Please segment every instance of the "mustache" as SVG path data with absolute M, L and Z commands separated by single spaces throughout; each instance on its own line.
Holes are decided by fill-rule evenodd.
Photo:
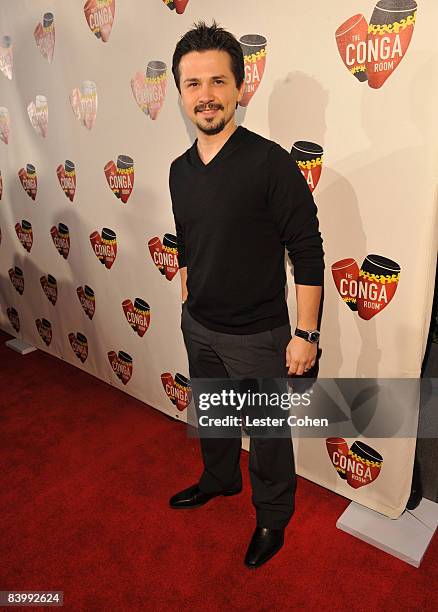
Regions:
M 210 103 L 206 103 L 208 104 L 201 104 L 197 105 L 194 109 L 195 113 L 202 112 L 206 110 L 224 110 L 224 107 L 220 104 Z

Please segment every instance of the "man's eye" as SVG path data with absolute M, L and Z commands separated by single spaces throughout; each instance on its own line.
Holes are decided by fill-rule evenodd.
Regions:
M 191 83 L 190 82 L 189 87 L 195 86 L 198 84 L 196 83 Z
M 222 80 L 218 79 L 214 82 L 222 84 L 224 82 Z

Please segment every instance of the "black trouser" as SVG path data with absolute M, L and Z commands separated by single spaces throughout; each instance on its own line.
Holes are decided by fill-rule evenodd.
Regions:
M 285 351 L 291 337 L 290 324 L 267 331 L 246 335 L 219 333 L 206 328 L 193 319 L 184 305 L 181 326 L 188 355 L 190 378 L 286 378 Z M 252 500 L 256 510 L 258 527 L 281 528 L 286 526 L 294 511 L 294 500 L 296 481 L 292 441 L 290 437 L 275 438 L 252 437 L 250 441 L 249 471 L 252 488 Z M 239 463 L 241 438 L 200 438 L 204 470 L 199 482 L 200 489 L 207 493 L 219 492 L 241 486 L 242 480 Z

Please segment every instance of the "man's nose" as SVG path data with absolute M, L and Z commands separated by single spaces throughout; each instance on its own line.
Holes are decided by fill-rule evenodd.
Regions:
M 201 87 L 199 91 L 199 101 L 203 103 L 206 103 L 212 101 L 214 97 L 212 92 L 211 85 L 207 83 L 204 83 Z

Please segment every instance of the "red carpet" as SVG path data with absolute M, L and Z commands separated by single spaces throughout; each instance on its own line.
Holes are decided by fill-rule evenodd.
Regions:
M 420 569 L 416 569 L 336 529 L 335 523 L 348 501 L 300 477 L 297 495 L 297 510 L 288 529 L 286 547 L 267 565 L 255 571 L 243 567 L 243 557 L 255 524 L 247 472 L 247 455 L 243 452 L 244 492 L 236 497 L 215 499 L 206 507 L 190 511 L 173 511 L 166 506 L 170 494 L 195 482 L 200 474 L 200 458 L 196 441 L 187 439 L 184 426 L 121 392 L 63 362 L 39 351 L 23 357 L 3 345 L 8 336 L 0 331 L 2 505 L 0 590 L 64 590 L 64 609 L 75 611 L 206 610 L 293 610 L 297 609 L 374 610 L 438 610 L 438 537 L 433 540 Z

